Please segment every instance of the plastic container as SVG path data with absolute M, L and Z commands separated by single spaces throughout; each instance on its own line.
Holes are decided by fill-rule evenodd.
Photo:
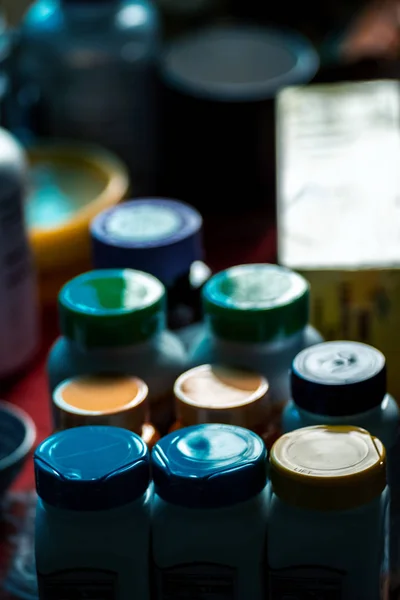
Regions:
M 263 264 L 236 266 L 214 275 L 203 288 L 203 303 L 207 328 L 203 336 L 192 349 L 191 362 L 195 365 L 214 363 L 253 370 L 265 376 L 270 386 L 270 392 L 266 409 L 265 420 L 279 428 L 279 421 L 282 409 L 290 397 L 289 370 L 293 359 L 301 349 L 322 341 L 321 336 L 308 324 L 309 302 L 309 286 L 305 279 L 292 271 L 275 265 Z
M 175 383 L 174 388 L 176 403 L 177 422 L 173 426 L 174 430 L 184 427 L 206 423 L 222 423 L 244 427 L 260 435 L 269 449 L 275 440 L 275 429 L 270 430 L 269 423 L 265 421 L 263 408 L 268 402 L 268 382 L 264 377 L 254 372 L 216 365 L 205 364 L 192 369 L 182 374 Z
M 271 494 L 268 527 L 269 599 L 282 600 L 289 598 L 327 598 L 345 600 L 376 600 L 384 597 L 387 569 L 387 532 L 388 494 L 386 484 L 386 456 L 383 444 L 363 429 L 349 426 L 316 426 L 298 430 L 284 435 L 273 446 L 270 457 Z
M 399 436 L 400 412 L 397 404 L 393 397 L 387 393 L 386 380 L 386 363 L 384 355 L 377 349 L 362 343 L 347 341 L 335 341 L 316 345 L 299 353 L 293 362 L 291 373 L 292 398 L 284 409 L 282 417 L 282 429 L 286 432 L 303 427 L 320 424 L 345 425 L 355 425 L 366 429 L 381 440 L 387 450 L 388 482 L 391 489 L 391 546 L 390 553 L 393 578 L 395 573 L 400 577 L 400 440 Z
M 381 440 L 388 453 L 388 465 L 391 465 L 390 452 L 399 438 L 400 412 L 395 399 L 387 393 L 386 382 L 386 363 L 384 355 L 378 350 L 365 344 L 349 341 L 334 341 L 320 344 L 304 350 L 297 355 L 293 362 L 291 373 L 292 398 L 286 406 L 282 415 L 282 431 L 287 432 L 304 427 L 321 424 L 334 425 L 354 425 L 366 429 Z M 388 472 L 389 482 L 393 479 Z
M 202 219 L 200 214 L 190 206 L 175 200 L 156 198 L 148 198 L 128 202 L 103 212 L 92 221 L 91 228 L 93 262 L 94 268 L 130 268 L 142 270 L 156 276 L 166 286 L 168 298 L 168 324 L 171 329 L 186 327 L 201 320 L 201 288 L 212 272 L 202 261 L 204 256 L 202 240 Z
M 125 428 L 141 436 L 151 448 L 159 437 L 155 429 L 150 423 L 146 423 L 148 416 L 148 407 L 147 403 L 148 387 L 142 380 L 136 377 L 122 376 L 102 376 L 101 375 L 77 377 L 65 381 L 55 388 L 53 395 L 53 401 L 54 429 L 57 431 L 79 426 L 92 425 L 108 425 Z
M 149 557 L 151 488 L 147 445 L 135 434 L 119 428 L 98 426 L 76 428 L 55 434 L 43 442 L 35 452 L 35 473 L 37 490 L 39 497 L 36 516 L 35 545 L 39 592 L 39 598 L 86 597 L 125 600 L 135 597 L 145 600 L 149 598 Z
M 156 167 L 156 62 L 159 50 L 160 24 L 155 6 L 146 0 L 37 0 L 27 12 L 21 25 L 18 55 L 18 98 L 32 96 L 30 124 L 36 134 L 57 138 L 72 139 L 99 144 L 112 151 L 129 166 L 135 195 L 151 193 Z
M 28 194 L 25 210 L 30 239 L 38 272 L 41 303 L 46 306 L 55 305 L 60 288 L 71 278 L 91 268 L 89 226 L 90 221 L 97 213 L 120 202 L 127 193 L 129 182 L 127 171 L 124 165 L 113 155 L 100 148 L 74 143 L 61 142 L 43 143 L 29 148 L 28 155 L 30 166 Z
M 163 285 L 151 275 L 128 269 L 110 269 L 93 271 L 78 276 L 63 287 L 59 296 L 59 313 L 62 336 L 53 345 L 48 358 L 48 371 L 51 395 L 57 385 L 65 380 L 78 376 L 105 374 L 131 375 L 143 379 L 149 388 L 150 420 L 162 434 L 170 426 L 174 418 L 173 386 L 176 378 L 186 367 L 186 353 L 179 339 L 165 328 L 165 290 Z
M 207 595 L 211 598 L 234 598 L 238 600 L 260 600 L 264 598 L 263 577 L 265 571 L 264 556 L 268 499 L 266 484 L 267 468 L 266 451 L 262 440 L 255 434 L 243 428 L 218 424 L 208 424 L 186 428 L 165 437 L 154 447 L 152 454 L 152 470 L 155 492 L 152 515 L 153 558 L 155 565 L 154 581 L 156 596 L 159 600 L 171 598 L 195 598 Z
M 11 135 L 0 128 L 0 299 L 0 380 L 13 376 L 26 366 L 33 357 L 38 347 L 39 337 L 38 313 L 36 279 L 31 251 L 25 226 L 23 210 L 26 195 L 27 167 L 24 152 Z

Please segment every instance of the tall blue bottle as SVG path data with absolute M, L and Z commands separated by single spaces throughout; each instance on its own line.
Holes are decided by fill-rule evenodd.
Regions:
M 37 133 L 54 137 L 97 143 L 113 151 L 125 161 L 130 169 L 132 178 L 132 189 L 135 195 L 151 193 L 155 175 L 157 119 L 155 78 L 160 39 L 160 26 L 157 9 L 148 0 L 37 0 L 28 11 L 21 26 L 17 64 L 20 98 L 28 98 L 34 107 L 32 124 Z

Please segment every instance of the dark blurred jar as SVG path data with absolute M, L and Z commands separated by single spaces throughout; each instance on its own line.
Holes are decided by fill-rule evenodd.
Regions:
M 269 203 L 273 212 L 275 200 L 275 128 L 274 97 L 282 86 L 309 82 L 318 68 L 318 56 L 307 40 L 295 34 L 289 34 L 260 27 L 243 25 L 212 26 L 188 35 L 169 45 L 164 54 L 161 67 L 164 96 L 163 135 L 160 192 L 171 197 L 178 197 L 200 209 L 203 214 L 245 213 Z
M 150 0 L 36 0 L 27 12 L 20 27 L 18 47 L 16 52 L 13 82 L 15 101 L 21 102 L 21 122 L 29 121 L 34 133 L 43 136 L 97 143 L 113 152 L 128 165 L 135 195 L 153 193 L 152 186 L 155 178 L 157 130 L 156 71 L 160 42 L 160 28 L 158 12 Z
M 147 199 L 126 202 L 109 210 L 105 210 L 92 221 L 91 232 L 93 263 L 95 268 L 130 268 L 147 272 L 158 278 L 166 286 L 168 297 L 168 327 L 172 329 L 180 329 L 200 321 L 202 316 L 201 301 L 201 288 L 211 275 L 211 271 L 202 260 L 203 256 L 202 231 L 202 217 L 195 209 L 181 202 L 160 198 Z

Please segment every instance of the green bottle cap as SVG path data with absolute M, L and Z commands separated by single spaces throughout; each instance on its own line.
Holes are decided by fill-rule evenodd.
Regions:
M 208 281 L 203 290 L 204 312 L 212 330 L 215 335 L 227 340 L 245 342 L 266 342 L 285 338 L 301 330 L 308 323 L 309 311 L 309 285 L 302 276 L 286 268 L 269 264 L 254 264 L 237 266 L 218 273 Z
M 106 270 L 95 270 L 78 276 L 67 283 L 59 292 L 59 307 L 60 327 L 64 336 L 85 347 L 99 347 L 131 345 L 147 339 L 165 326 L 165 288 L 157 278 L 143 272 L 127 269 L 108 269 Z

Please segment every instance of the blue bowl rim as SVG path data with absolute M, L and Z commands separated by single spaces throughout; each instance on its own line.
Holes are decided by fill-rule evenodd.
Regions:
M 0 472 L 17 463 L 29 454 L 34 444 L 36 437 L 36 427 L 31 417 L 22 409 L 6 401 L 0 400 L 0 413 L 4 412 L 8 413 L 21 422 L 24 426 L 25 432 L 24 438 L 19 446 L 9 454 L 0 460 Z

